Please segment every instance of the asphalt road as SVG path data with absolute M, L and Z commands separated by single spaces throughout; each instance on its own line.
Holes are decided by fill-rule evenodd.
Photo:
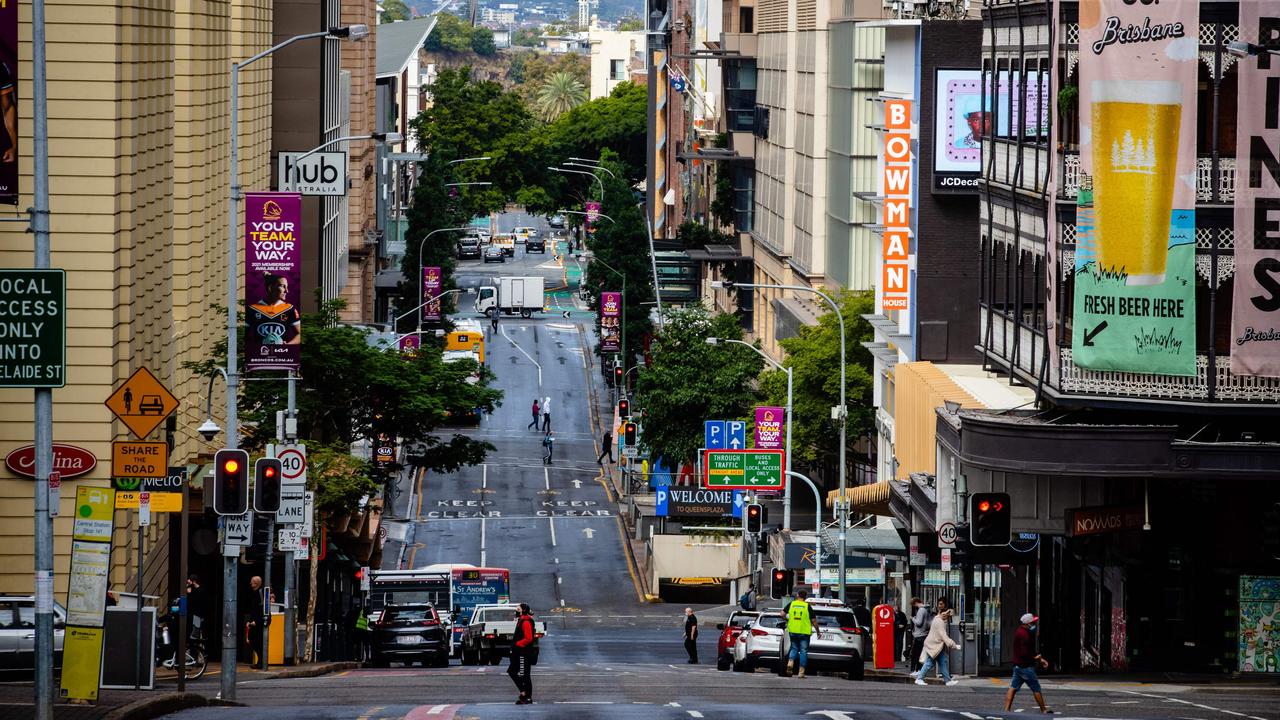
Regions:
M 392 538 L 406 538 L 403 553 L 388 547 L 387 567 L 463 562 L 511 569 L 513 599 L 528 602 L 549 627 L 534 674 L 536 705 L 516 708 L 514 689 L 503 666 L 363 669 L 311 679 L 246 681 L 238 687 L 238 699 L 249 707 L 190 710 L 171 716 L 185 720 L 220 720 L 228 718 L 406 720 L 538 718 L 640 718 L 644 720 L 776 718 L 966 718 L 978 720 L 1015 717 L 1036 711 L 1030 693 L 1022 692 L 1014 714 L 1003 713 L 1005 679 L 966 679 L 957 687 L 847 680 L 840 676 L 781 678 L 763 671 L 751 674 L 715 670 L 715 624 L 726 617 L 730 608 L 698 608 L 703 630 L 700 647 L 703 664 L 687 665 L 681 639 L 682 607 L 641 602 L 623 544 L 617 510 L 596 466 L 598 413 L 607 407 L 593 353 L 590 316 L 565 319 L 554 313 L 550 318 L 504 318 L 488 344 L 488 361 L 506 398 L 502 407 L 469 433 L 496 446 L 485 464 L 449 474 L 403 478 Z M 1231 689 L 1215 694 L 1188 692 L 1183 687 L 1128 684 L 1067 685 L 1047 681 L 1046 696 L 1061 718 L 1181 718 L 1189 720 L 1280 720 L 1280 694 Z M 477 261 L 460 262 L 459 277 L 479 281 L 495 274 L 543 274 L 554 288 L 565 276 L 550 254 L 527 257 L 518 245 L 514 261 L 482 268 Z M 557 441 L 552 465 L 542 464 L 541 433 L 528 429 L 532 399 L 551 396 L 551 424 Z M 507 215 L 500 219 L 500 230 L 535 222 Z M 555 302 L 572 308 L 572 299 L 558 296 Z

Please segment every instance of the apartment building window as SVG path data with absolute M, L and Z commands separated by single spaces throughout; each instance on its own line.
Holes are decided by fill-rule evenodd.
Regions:
M 626 70 L 626 61 L 622 59 L 611 59 L 610 64 L 609 79 L 613 81 L 623 81 L 627 79 Z
M 739 9 L 739 32 L 745 34 L 750 34 L 754 32 L 754 7 L 743 7 Z
M 757 69 L 755 59 L 726 60 L 724 64 L 724 81 L 726 120 L 730 131 L 753 132 L 754 115 L 757 98 Z

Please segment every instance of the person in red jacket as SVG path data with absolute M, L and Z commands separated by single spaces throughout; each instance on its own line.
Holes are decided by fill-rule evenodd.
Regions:
M 511 658 L 508 673 L 520 692 L 516 705 L 532 704 L 531 664 L 536 661 L 537 641 L 534 622 L 529 604 L 521 602 L 519 606 Z

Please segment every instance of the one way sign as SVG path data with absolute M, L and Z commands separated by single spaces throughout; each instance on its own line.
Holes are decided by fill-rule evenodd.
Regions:
M 248 513 L 238 516 L 226 516 L 222 519 L 224 524 L 223 545 L 223 554 L 227 556 L 234 556 L 238 555 L 240 547 L 247 547 L 252 544 L 253 532 L 253 513 Z

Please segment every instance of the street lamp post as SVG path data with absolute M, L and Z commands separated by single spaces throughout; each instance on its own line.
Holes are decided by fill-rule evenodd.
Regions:
M 814 482 L 803 474 L 789 470 L 785 471 L 788 477 L 801 479 L 810 487 L 814 494 L 815 500 L 815 571 L 817 578 L 817 587 L 821 587 L 822 552 L 821 541 L 822 518 L 820 494 Z
M 423 254 L 425 246 L 425 242 L 434 235 L 444 232 L 462 232 L 470 229 L 466 227 L 454 227 L 452 228 L 443 228 L 431 231 L 426 234 L 420 242 L 419 251 L 419 269 L 418 273 L 419 285 L 419 289 L 418 298 L 421 299 L 424 292 L 423 279 L 423 269 L 426 265 L 423 261 Z M 417 327 L 419 331 L 422 329 L 423 321 L 423 313 L 419 312 Z M 426 306 L 431 300 L 422 301 L 414 310 L 420 310 Z
M 707 344 L 714 345 L 722 342 L 740 345 L 750 348 L 777 370 L 785 372 L 787 377 L 787 391 L 784 470 L 789 475 L 791 471 L 791 445 L 793 418 L 793 373 L 792 368 L 786 367 L 776 361 L 754 345 L 740 340 L 711 337 L 706 338 Z M 784 487 L 784 511 L 782 529 L 791 529 L 791 486 L 788 482 Z M 816 505 L 814 510 L 820 518 L 820 505 Z
M 563 162 L 563 166 L 587 168 L 593 171 L 598 170 L 602 170 L 609 174 L 612 178 L 617 179 L 617 175 L 607 168 L 597 164 L 587 164 L 591 162 L 598 163 L 601 161 L 590 161 L 579 158 L 571 158 L 569 159 L 580 162 Z
M 620 277 L 622 282 L 623 307 L 622 308 L 620 329 L 621 335 L 620 351 L 623 361 L 623 366 L 625 372 L 627 370 L 628 360 L 626 352 L 626 301 L 627 293 L 626 289 L 627 285 L 625 274 L 617 270 L 601 259 L 593 255 L 592 260 L 598 263 L 614 274 Z M 621 398 L 622 389 L 619 389 L 619 398 Z
M 232 63 L 230 83 L 229 154 L 229 171 L 230 199 L 228 211 L 227 334 L 227 448 L 238 448 L 238 389 L 239 385 L 238 360 L 238 274 L 239 270 L 238 233 L 238 205 L 243 196 L 238 175 L 238 110 L 239 74 L 242 69 L 292 44 L 303 40 L 334 37 L 360 40 L 369 34 L 368 26 L 356 24 L 291 37 L 243 61 Z M 222 649 L 219 698 L 234 702 L 236 691 L 236 660 L 237 644 L 236 621 L 238 578 L 238 557 L 224 557 Z
M 558 167 L 548 166 L 547 170 L 560 173 L 568 173 L 584 175 L 592 178 L 597 183 L 600 194 L 600 202 L 603 203 L 604 193 L 603 183 L 598 176 L 593 173 L 580 170 Z
M 819 296 L 830 305 L 838 320 L 840 332 L 840 388 L 839 405 L 831 411 L 839 423 L 839 495 L 842 501 L 841 510 L 837 511 L 839 526 L 839 576 L 838 580 L 839 598 L 843 603 L 846 598 L 846 547 L 847 515 L 843 503 L 847 493 L 846 444 L 847 418 L 846 397 L 846 372 L 847 364 L 845 322 L 840 308 L 830 296 L 818 289 L 804 286 L 793 285 L 743 283 L 723 280 L 711 282 L 713 288 L 731 289 L 735 287 L 788 290 L 799 292 L 809 292 Z

